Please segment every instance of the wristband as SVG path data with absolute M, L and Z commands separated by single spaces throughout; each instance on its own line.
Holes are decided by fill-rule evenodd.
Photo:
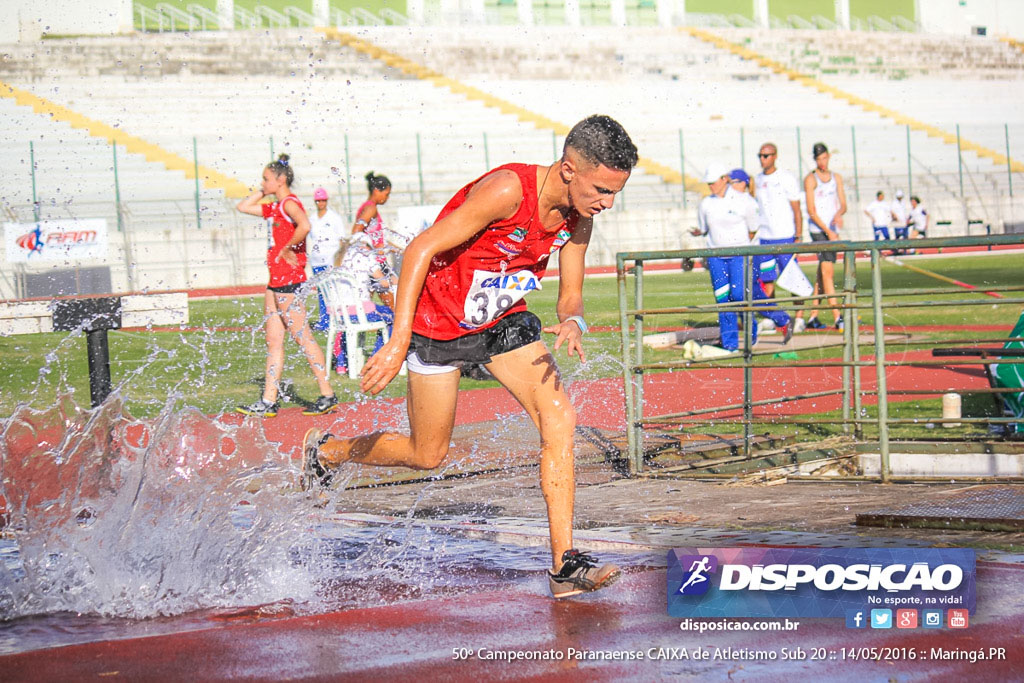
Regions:
M 578 326 L 580 328 L 581 334 L 586 334 L 588 331 L 588 326 L 582 316 L 571 316 L 567 318 L 562 322 L 575 322 Z

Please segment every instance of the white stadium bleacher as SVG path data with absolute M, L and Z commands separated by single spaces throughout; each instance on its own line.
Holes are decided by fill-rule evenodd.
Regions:
M 824 93 L 678 29 L 589 27 L 567 43 L 560 27 L 403 27 L 352 28 L 358 38 L 488 94 L 470 99 L 307 28 L 64 39 L 4 48 L 0 80 L 95 120 L 114 126 L 188 160 L 197 152 L 199 163 L 252 186 L 273 153 L 289 152 L 298 175 L 297 192 L 306 199 L 321 184 L 329 190 L 335 207 L 347 214 L 365 198 L 364 174 L 371 170 L 388 175 L 396 187 L 384 216 L 402 206 L 439 203 L 489 166 L 508 161 L 550 162 L 560 150 L 562 136 L 515 113 L 488 106 L 496 98 L 566 126 L 595 111 L 615 116 L 632 133 L 644 158 L 695 179 L 711 159 L 756 170 L 758 144 L 771 139 L 780 147 L 780 163 L 794 172 L 810 170 L 810 145 L 824 140 L 834 151 L 833 168 L 846 175 L 854 237 L 868 237 L 854 194 L 868 202 L 877 189 L 912 188 L 961 233 L 968 217 L 1006 223 L 1019 207 L 1006 196 L 1011 178 L 991 157 L 965 149 L 958 160 L 956 147 L 917 129 L 909 131 L 911 158 L 908 178 L 906 125 Z M 902 50 L 872 34 L 756 29 L 715 29 L 728 40 L 855 95 L 950 132 L 959 123 L 965 139 L 1002 152 L 1001 135 L 1011 134 L 1011 157 L 1024 159 L 1024 126 L 1009 87 L 1024 75 L 1024 56 L 996 40 L 905 36 Z M 134 256 L 133 268 L 123 268 L 121 286 L 167 287 L 257 283 L 261 278 L 260 225 L 237 214 L 221 189 L 201 189 L 198 221 L 195 208 L 195 181 L 127 152 L 117 158 L 123 222 L 131 234 L 114 263 L 132 247 L 176 241 L 171 253 Z M 43 210 L 81 218 L 99 214 L 115 220 L 112 153 L 108 142 L 1 98 L 2 139 L 17 162 L 3 167 L 7 220 L 31 220 L 30 140 L 35 148 L 37 190 Z M 613 212 L 601 217 L 591 263 L 612 263 L 616 250 L 679 248 L 692 221 L 700 183 L 693 183 L 686 198 L 678 180 L 638 169 Z M 843 59 L 871 49 L 879 69 L 860 68 Z M 211 266 L 191 272 L 180 264 L 189 248 Z

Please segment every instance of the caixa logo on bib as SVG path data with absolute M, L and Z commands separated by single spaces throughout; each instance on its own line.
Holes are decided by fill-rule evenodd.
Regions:
M 975 557 L 973 549 L 897 548 L 729 548 L 705 549 L 683 548 L 668 552 L 667 583 L 667 606 L 669 615 L 679 617 L 829 617 L 844 618 L 848 609 L 900 607 L 919 608 L 957 608 L 975 611 Z

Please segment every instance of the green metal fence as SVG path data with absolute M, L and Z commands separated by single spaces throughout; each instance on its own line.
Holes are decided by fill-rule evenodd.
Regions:
M 884 252 L 909 246 L 906 242 L 838 242 L 664 251 L 620 252 L 616 256 L 626 419 L 627 456 L 631 474 L 644 472 L 644 429 L 704 424 L 723 424 L 727 419 L 717 415 L 742 410 L 743 452 L 749 458 L 754 425 L 840 424 L 844 433 L 862 441 L 865 425 L 877 425 L 882 481 L 890 481 L 889 426 L 922 423 L 919 419 L 889 418 L 886 373 L 893 367 L 938 367 L 952 365 L 979 365 L 1021 362 L 1019 358 L 959 358 L 955 361 L 894 359 L 887 354 L 884 318 L 886 311 L 910 308 L 992 305 L 993 298 L 962 299 L 949 296 L 966 292 L 960 286 L 884 290 L 881 267 Z M 755 313 L 765 309 L 756 305 L 751 295 L 751 257 L 762 254 L 817 254 L 827 252 L 843 253 L 842 287 L 837 286 L 834 295 L 846 321 L 842 341 L 842 360 L 805 361 L 778 364 L 774 367 L 842 367 L 842 386 L 822 391 L 762 399 L 754 395 L 753 369 L 767 356 L 776 356 L 776 350 L 759 351 L 750 343 Z M 703 258 L 741 256 L 745 261 L 745 301 L 647 310 L 644 305 L 644 273 L 647 262 Z M 717 359 L 646 362 L 644 356 L 644 332 L 647 318 L 685 314 L 706 314 L 730 311 L 740 314 L 744 324 L 740 351 Z M 647 373 L 702 368 L 726 363 L 743 368 L 743 403 L 659 415 L 649 414 L 644 398 L 644 378 Z M 842 417 L 762 417 L 754 414 L 760 406 L 841 395 Z M 931 238 L 912 241 L 916 249 L 971 247 L 1024 244 L 1024 233 L 984 237 Z M 789 311 L 819 308 L 830 295 L 816 294 L 809 297 L 778 297 L 774 301 Z M 856 254 L 866 252 L 870 257 L 871 294 L 869 302 L 857 290 Z M 862 360 L 859 312 L 867 310 L 873 313 L 871 336 L 874 358 Z M 985 293 L 999 297 L 999 304 L 1024 304 L 1024 296 L 1005 296 L 1012 292 L 1024 292 L 1024 286 L 985 286 Z M 945 422 L 995 424 L 1019 422 L 1012 418 L 991 417 L 946 419 L 939 417 L 926 419 L 937 425 Z M 875 367 L 878 388 L 869 392 L 862 386 L 861 369 Z M 934 346 L 1005 342 L 1009 339 L 965 340 L 929 340 Z M 864 395 L 878 394 L 877 416 L 871 419 L 862 411 Z M 990 388 L 989 393 L 1024 391 L 1024 387 Z M 910 390 L 897 393 L 937 394 L 936 390 Z M 901 340 L 890 345 L 922 344 L 920 340 Z M 629 300 L 629 277 L 633 277 L 633 306 Z M 892 300 L 899 297 L 923 297 L 919 300 Z

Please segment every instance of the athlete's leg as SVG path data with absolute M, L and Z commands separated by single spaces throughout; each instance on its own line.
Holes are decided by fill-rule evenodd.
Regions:
M 740 256 L 725 258 L 729 280 L 729 301 L 740 303 L 745 302 L 746 298 L 745 285 L 745 267 L 747 260 Z M 749 321 L 751 328 L 751 343 L 757 343 L 757 324 L 751 315 Z M 743 320 L 745 326 L 749 323 L 746 312 L 735 314 L 738 319 Z M 737 332 L 737 347 L 739 346 Z
M 323 295 L 318 289 L 319 317 L 312 328 L 318 331 L 326 331 L 329 326 L 329 317 L 327 312 L 326 305 Z M 314 276 L 318 275 L 329 269 L 329 266 L 316 266 L 311 268 Z
M 273 403 L 277 400 L 284 359 L 284 342 L 286 327 L 277 306 L 276 294 L 268 289 L 265 293 L 265 308 L 267 353 L 263 399 L 269 403 Z
M 572 548 L 572 527 L 575 487 L 573 442 L 576 420 L 576 414 L 567 394 L 554 359 L 543 343 L 538 341 L 512 351 L 495 356 L 485 366 L 513 395 L 526 411 L 539 430 L 541 442 L 540 467 L 540 481 L 547 508 L 552 555 L 552 570 L 559 570 L 564 552 Z
M 322 396 L 333 396 L 334 392 L 327 379 L 327 364 L 322 351 L 314 339 L 312 331 L 308 323 L 304 303 L 301 298 L 293 294 L 278 293 L 275 297 L 277 307 L 290 335 L 302 350 L 309 364 Z
M 834 296 L 835 292 L 834 279 L 834 262 L 830 261 L 823 261 L 820 266 L 820 273 L 822 288 L 822 293 L 828 295 L 828 305 L 832 308 L 836 321 L 841 317 L 841 313 L 837 306 L 837 301 Z
M 727 259 L 720 257 L 711 257 L 706 260 L 712 284 L 714 298 L 718 304 L 729 302 L 730 292 L 730 284 Z M 722 312 L 718 314 L 722 348 L 734 350 L 738 347 L 738 326 L 736 312 Z
M 764 309 L 758 313 L 771 320 L 778 329 L 789 324 L 790 320 L 790 315 L 773 303 L 759 304 Z M 756 278 L 753 282 L 753 300 L 760 301 L 770 300 L 760 282 Z
M 350 438 L 330 438 L 318 449 L 318 459 L 324 466 L 335 467 L 345 462 L 382 466 L 404 466 L 416 469 L 433 469 L 439 465 L 447 454 L 454 424 L 460 374 L 457 370 L 445 373 L 429 375 L 412 372 L 408 375 L 407 407 L 410 423 L 410 435 L 387 432 L 376 432 L 368 435 Z

